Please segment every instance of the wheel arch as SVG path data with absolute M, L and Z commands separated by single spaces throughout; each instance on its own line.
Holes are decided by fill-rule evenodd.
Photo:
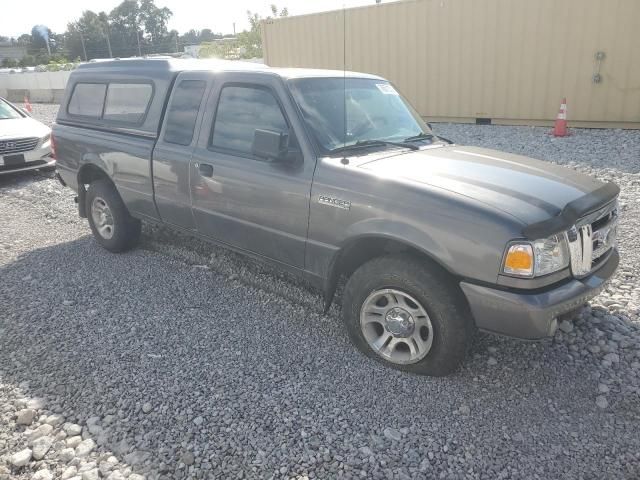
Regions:
M 401 239 L 392 235 L 376 233 L 377 234 L 363 234 L 348 240 L 334 255 L 330 264 L 324 287 L 324 308 L 327 312 L 332 303 L 338 283 L 343 276 L 349 277 L 355 270 L 368 261 L 381 256 L 397 253 L 404 253 L 426 262 L 431 267 L 439 270 L 457 283 L 459 276 L 447 265 L 440 260 L 436 254 L 405 239 Z
M 86 185 L 98 180 L 106 180 L 115 187 L 115 185 L 109 175 L 100 167 L 92 163 L 85 163 L 79 170 L 77 175 L 78 187 L 78 206 L 79 216 L 83 218 L 87 218 L 86 205 Z

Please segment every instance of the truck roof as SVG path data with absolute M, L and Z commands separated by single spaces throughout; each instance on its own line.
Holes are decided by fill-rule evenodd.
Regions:
M 79 65 L 76 70 L 78 73 L 83 72 L 95 74 L 104 73 L 113 73 L 118 70 L 123 70 L 130 75 L 139 75 L 149 78 L 164 77 L 168 74 L 173 74 L 184 71 L 217 71 L 221 72 L 254 71 L 274 74 L 286 79 L 295 78 L 342 77 L 381 79 L 381 77 L 369 74 L 349 71 L 300 68 L 280 68 L 270 67 L 260 63 L 211 59 L 184 59 L 162 58 L 131 58 L 129 59 L 114 59 L 93 61 Z
M 366 78 L 380 80 L 377 76 L 360 73 L 331 70 L 292 68 L 272 68 L 263 64 L 238 61 L 182 59 L 166 57 L 160 58 L 143 58 L 98 60 L 83 64 L 71 72 L 62 101 L 62 106 L 58 111 L 57 122 L 111 130 L 147 136 L 156 136 L 159 130 L 167 98 L 171 91 L 173 83 L 178 75 L 183 72 L 254 72 L 258 75 L 273 75 L 286 80 L 294 78 Z M 152 89 L 144 116 L 136 123 L 128 123 L 113 117 L 113 112 L 110 119 L 104 119 L 104 106 L 107 102 L 107 85 L 113 84 L 138 84 L 145 83 L 151 85 Z M 69 105 L 77 84 L 94 85 L 103 85 L 102 93 L 98 94 L 96 102 L 102 104 L 102 114 L 93 116 L 69 113 Z

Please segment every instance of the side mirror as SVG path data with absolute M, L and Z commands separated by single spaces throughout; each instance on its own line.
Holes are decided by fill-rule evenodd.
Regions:
M 269 130 L 255 129 L 254 138 L 252 146 L 252 151 L 255 156 L 272 161 L 282 161 L 286 159 L 289 146 L 289 133 Z

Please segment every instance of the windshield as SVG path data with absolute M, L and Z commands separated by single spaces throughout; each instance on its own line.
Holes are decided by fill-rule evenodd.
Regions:
M 5 119 L 11 119 L 22 118 L 23 116 L 11 106 L 0 98 L 0 120 Z
M 324 154 L 352 145 L 363 144 L 384 148 L 390 146 L 381 142 L 374 144 L 372 140 L 391 142 L 418 141 L 432 140 L 432 133 L 426 124 L 405 99 L 401 97 L 391 84 L 384 80 L 355 78 L 305 78 L 290 80 L 290 88 L 307 124 L 313 133 Z

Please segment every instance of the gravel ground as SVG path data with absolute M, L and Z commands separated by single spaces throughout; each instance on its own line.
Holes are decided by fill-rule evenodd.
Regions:
M 158 228 L 145 227 L 141 249 L 113 256 L 95 245 L 86 222 L 77 218 L 71 191 L 39 173 L 0 177 L 0 479 L 92 479 L 273 478 L 618 479 L 640 478 L 640 247 L 637 236 L 640 213 L 640 131 L 574 130 L 572 138 L 554 139 L 541 128 L 437 124 L 435 131 L 460 143 L 487 146 L 535 156 L 617 182 L 622 188 L 621 250 L 624 261 L 610 287 L 562 327 L 553 340 L 532 344 L 480 335 L 467 362 L 458 374 L 442 379 L 423 378 L 388 369 L 360 355 L 348 341 L 335 306 L 327 316 L 321 312 L 321 297 L 286 275 L 213 246 Z M 51 123 L 56 106 L 34 105 L 36 117 Z

